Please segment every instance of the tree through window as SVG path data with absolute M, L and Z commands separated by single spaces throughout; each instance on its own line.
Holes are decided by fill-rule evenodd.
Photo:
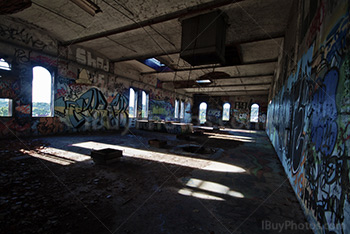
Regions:
M 175 101 L 174 118 L 176 119 L 179 118 L 179 100 L 177 99 Z
M 147 92 L 143 91 L 142 92 L 142 118 L 148 118 L 149 101 L 149 95 L 145 93 Z
M 40 66 L 33 67 L 32 95 L 32 117 L 52 117 L 53 115 L 52 93 L 53 81 L 51 73 L 45 68 Z
M 206 114 L 207 108 L 207 104 L 208 103 L 202 102 L 199 107 L 199 116 L 200 124 L 202 124 L 206 122 Z
M 252 104 L 251 108 L 250 121 L 251 122 L 258 122 L 259 112 L 259 105 L 257 104 Z
M 11 117 L 12 115 L 12 99 L 4 98 L 0 98 L 0 117 Z
M 185 108 L 184 103 L 185 102 L 181 101 L 180 106 L 180 119 L 183 119 L 184 118 L 184 114 Z
M 222 120 L 225 121 L 229 121 L 230 115 L 230 105 L 229 103 L 225 103 L 223 106 L 223 113 Z
M 132 118 L 136 118 L 137 114 L 137 95 L 132 87 L 131 89 L 130 87 L 129 100 L 129 117 Z

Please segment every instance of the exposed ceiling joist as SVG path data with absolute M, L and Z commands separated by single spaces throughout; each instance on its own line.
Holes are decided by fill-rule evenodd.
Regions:
M 249 96 L 258 95 L 267 96 L 269 92 L 268 93 L 268 89 L 267 91 L 247 91 L 229 92 L 223 91 L 217 92 L 213 92 L 207 93 L 207 95 L 214 96 Z M 202 94 L 204 93 L 199 93 Z M 198 95 L 197 93 L 196 95 Z
M 254 86 L 244 87 L 246 86 L 239 87 L 235 86 L 231 87 L 219 87 L 221 86 L 215 87 L 210 87 L 192 88 L 185 88 L 181 90 L 183 90 L 187 93 L 200 93 L 207 92 L 205 93 L 215 92 L 219 92 L 224 91 L 222 92 L 239 91 L 265 91 L 269 89 L 270 85 L 265 85 L 267 86 Z
M 261 74 L 263 75 L 247 76 L 230 77 L 222 78 L 217 78 L 213 80 L 212 81 L 216 84 L 223 84 L 223 85 L 227 84 L 231 84 L 231 83 L 235 84 L 239 83 L 240 84 L 247 84 L 251 82 L 252 83 L 255 81 L 259 82 L 264 81 L 270 82 L 273 78 L 273 74 Z M 170 80 L 168 81 L 163 81 L 163 83 L 175 83 L 179 82 L 183 83 L 188 81 L 176 81 Z M 193 81 L 195 80 L 190 80 Z M 246 83 L 243 82 L 248 82 Z
M 64 42 L 63 45 L 67 46 L 69 45 L 76 44 L 97 39 L 110 36 L 129 31 L 139 28 L 152 25 L 163 22 L 178 18 L 187 16 L 209 10 L 213 9 L 227 5 L 242 1 L 243 0 L 219 0 L 217 1 L 213 1 L 205 3 L 177 11 L 164 15 L 146 20 L 128 25 L 115 29 L 95 34 L 87 36 L 73 40 Z
M 140 4 L 138 0 L 119 1 L 105 0 L 99 1 L 98 5 L 103 12 L 93 18 L 70 1 L 52 1 L 49 9 L 54 14 L 47 14 L 48 9 L 39 6 L 46 6 L 45 0 L 36 0 L 36 4 L 23 11 L 13 14 L 10 18 L 16 18 L 45 30 L 58 40 L 60 45 L 68 46 L 74 44 L 85 49 L 90 52 L 98 54 L 114 63 L 114 74 L 142 80 L 156 80 L 164 83 L 164 87 L 181 92 L 187 92 L 192 95 L 198 91 L 212 95 L 255 95 L 260 93 L 267 94 L 274 76 L 284 40 L 284 36 L 288 23 L 288 14 L 292 6 L 292 1 L 268 0 L 261 1 L 251 0 L 203 0 L 153 1 Z M 225 50 L 226 65 L 216 64 L 192 66 L 180 57 L 182 46 L 183 19 L 217 10 L 224 12 L 227 16 L 227 27 L 224 46 Z M 148 66 L 139 61 L 153 57 L 159 61 L 159 67 Z M 212 83 L 205 86 L 199 86 L 196 81 L 200 79 L 209 79 Z M 164 69 L 163 63 L 170 68 L 167 72 L 156 72 Z M 73 57 L 75 47 L 71 47 Z M 89 26 L 81 30 L 87 23 Z
M 226 88 L 224 89 L 234 88 L 243 87 L 243 88 L 252 86 L 255 87 L 259 87 L 268 85 L 269 87 L 271 84 L 271 82 L 259 83 L 243 84 L 239 84 L 221 85 L 216 84 L 204 85 L 200 85 L 198 84 L 194 87 L 188 86 L 185 81 L 184 84 L 184 86 L 175 86 L 175 89 L 187 89 L 185 90 L 192 89 L 201 89 L 201 90 L 213 88 Z
M 163 52 L 157 53 L 152 52 L 154 53 L 145 54 L 141 56 L 133 55 L 129 56 L 125 56 L 121 59 L 111 60 L 113 62 L 119 62 L 123 61 L 137 59 L 135 60 L 144 59 L 158 57 L 160 58 L 164 56 L 165 60 L 168 60 L 167 57 L 177 57 L 172 60 L 178 60 L 179 54 L 182 51 L 178 49 L 174 49 L 166 52 L 169 52 L 167 53 L 161 53 Z M 250 44 L 257 43 L 261 43 L 270 41 L 274 41 L 278 42 L 277 47 L 279 42 L 284 39 L 284 35 L 280 34 L 274 37 L 270 36 L 266 36 L 254 39 L 255 40 L 246 40 L 239 43 L 239 45 L 243 48 L 247 47 Z M 171 64 L 168 63 L 172 61 L 166 61 L 168 62 L 162 61 L 171 67 Z M 197 66 L 198 69 L 204 66 Z M 250 61 L 248 61 L 252 63 L 254 62 Z
M 236 67 L 242 66 L 255 65 L 259 65 L 275 63 L 277 62 L 277 59 L 273 59 L 271 62 L 271 60 L 263 61 L 259 61 L 245 64 L 230 66 L 224 66 L 218 65 L 210 66 L 194 67 L 182 69 L 177 69 L 176 72 L 180 72 L 191 71 L 201 70 L 208 69 L 212 71 L 217 68 L 223 69 L 228 68 L 232 68 L 232 69 Z M 152 72 L 149 72 L 141 73 L 141 75 L 157 74 L 162 73 L 174 73 L 174 71 L 165 71 L 161 72 L 156 71 Z

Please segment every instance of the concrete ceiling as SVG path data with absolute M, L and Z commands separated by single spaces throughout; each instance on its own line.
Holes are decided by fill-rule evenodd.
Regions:
M 96 1 L 102 12 L 91 16 L 69 0 L 52 1 L 40 0 L 32 0 L 32 6 L 20 12 L 11 15 L 11 17 L 18 18 L 45 29 L 65 45 L 76 44 L 102 53 L 113 62 L 128 62 L 139 68 L 142 76 L 153 76 L 158 79 L 169 84 L 173 84 L 175 88 L 190 94 L 203 93 L 213 95 L 255 95 L 268 94 L 286 29 L 290 10 L 293 0 L 248 0 L 244 1 L 236 0 L 219 0 L 215 1 L 205 0 L 142 0 L 102 0 Z M 197 66 L 193 67 L 178 56 L 181 50 L 181 19 L 208 12 L 215 9 L 219 9 L 227 13 L 229 26 L 226 35 L 226 46 L 236 46 L 240 52 L 242 64 L 231 66 L 223 66 L 216 64 Z M 170 67 L 174 71 L 168 72 L 157 72 L 136 60 L 154 57 Z M 193 81 L 211 72 L 221 72 L 226 75 L 211 79 L 214 82 L 206 86 L 199 86 Z

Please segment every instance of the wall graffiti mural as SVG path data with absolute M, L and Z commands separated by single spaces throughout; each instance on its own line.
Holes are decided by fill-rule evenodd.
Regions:
M 111 109 L 112 107 L 113 117 L 118 119 L 119 121 L 119 126 L 126 126 L 129 121 L 129 115 L 128 110 L 129 112 L 128 103 L 128 98 L 122 94 L 118 93 L 110 103 Z
M 209 117 L 216 118 L 220 118 L 221 116 L 221 112 L 223 111 L 216 109 L 208 109 L 207 114 L 208 117 L 211 118 Z
M 185 105 L 184 121 L 186 123 L 190 123 L 191 121 L 191 105 L 188 101 Z
M 59 117 L 55 117 L 51 118 L 38 118 L 38 120 L 35 120 L 33 124 L 32 125 L 32 130 L 34 134 L 39 135 L 48 135 L 52 134 L 61 133 L 65 132 L 67 130 L 67 126 L 64 125 L 61 121 Z
M 151 99 L 150 102 L 149 113 L 150 111 L 149 116 L 150 118 L 156 120 L 165 120 L 169 121 L 174 120 L 174 107 L 170 102 L 163 100 L 159 100 Z
M 18 41 L 34 48 L 42 50 L 49 46 L 52 46 L 52 44 L 37 38 L 43 37 L 41 36 L 36 37 L 31 33 L 27 30 L 27 29 L 16 26 L 10 26 L 2 24 L 0 24 L 0 36 L 8 40 L 17 41 Z
M 72 127 L 76 129 L 83 128 L 81 127 L 85 126 L 85 128 L 99 129 L 103 128 L 108 129 L 118 128 L 120 123 L 118 120 L 122 116 L 127 121 L 127 107 L 128 99 L 124 96 L 120 94 L 117 94 L 110 104 L 108 103 L 103 93 L 99 89 L 95 88 L 90 88 L 79 96 L 76 100 L 72 100 L 69 98 L 61 97 L 55 100 L 55 113 L 63 117 L 67 117 Z
M 128 91 L 130 87 L 135 87 L 138 91 L 145 90 L 149 95 L 150 99 L 149 120 L 174 120 L 174 98 L 186 99 L 187 104 L 183 121 L 191 122 L 191 101 L 171 91 L 156 87 L 156 80 L 151 77 L 142 82 L 136 82 L 132 78 L 138 78 L 139 72 L 135 70 L 130 74 L 136 77 L 125 76 L 122 78 L 115 74 L 114 64 L 102 55 L 78 46 L 59 46 L 56 40 L 42 31 L 31 26 L 16 22 L 10 19 L 4 19 L 0 26 L 0 38 L 5 49 L 1 52 L 1 56 L 7 59 L 12 64 L 12 70 L 6 73 L 8 77 L 3 76 L 0 80 L 0 98 L 11 98 L 13 102 L 13 112 L 11 117 L 2 118 L 0 125 L 0 137 L 15 136 L 48 135 L 58 133 L 117 129 L 121 127 L 129 126 L 129 95 Z M 53 86 L 54 117 L 32 117 L 31 113 L 32 103 L 32 66 L 40 66 L 49 67 L 54 75 Z M 123 65 L 118 69 L 126 69 Z M 60 56 L 54 56 L 57 52 Z
M 349 35 L 349 13 L 341 16 L 337 22 L 333 24 L 325 38 L 318 47 L 314 47 L 315 38 L 322 38 L 320 35 L 326 22 L 325 7 L 322 2 L 310 27 L 309 32 L 303 41 L 310 47 L 298 62 L 294 71 L 288 78 L 285 84 L 275 96 L 268 108 L 267 117 L 267 132 L 283 165 L 293 187 L 306 212 L 308 220 L 316 226 L 315 232 L 326 233 L 348 233 L 350 225 L 350 182 L 350 150 L 349 146 L 350 134 L 349 89 L 350 81 L 349 54 L 347 54 L 346 39 Z
M 317 89 L 312 98 L 311 104 L 313 113 L 312 112 L 311 127 L 311 140 L 315 147 L 316 151 L 320 151 L 327 156 L 329 156 L 333 150 L 336 142 L 337 130 L 337 125 L 336 121 L 337 117 L 336 100 L 336 88 L 337 90 L 339 72 L 335 68 L 331 68 L 333 69 L 329 70 L 322 81 L 317 82 Z

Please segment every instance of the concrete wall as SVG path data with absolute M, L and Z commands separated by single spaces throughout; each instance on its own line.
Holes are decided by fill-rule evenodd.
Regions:
M 174 104 L 176 98 L 184 100 L 188 105 L 192 102 L 191 98 L 160 87 L 156 80 L 142 80 L 137 67 L 129 67 L 123 64 L 114 64 L 102 55 L 83 47 L 78 46 L 60 47 L 59 42 L 45 32 L 41 31 L 21 22 L 15 22 L 10 19 L 5 19 L 0 25 L 0 58 L 3 58 L 11 64 L 12 68 L 10 72 L 1 70 L 0 87 L 0 98 L 13 98 L 13 117 L 0 117 L 0 138 L 13 137 L 14 135 L 23 136 L 92 131 L 117 129 L 122 126 L 127 126 L 133 121 L 128 119 L 129 91 L 130 86 L 141 95 L 142 89 L 150 95 L 149 119 L 164 120 L 174 120 Z M 32 117 L 31 111 L 32 93 L 32 70 L 33 66 L 42 66 L 48 69 L 54 77 L 54 117 Z M 141 109 L 141 98 L 138 103 L 138 109 Z M 187 115 L 187 121 L 191 118 Z
M 350 183 L 350 86 L 349 27 L 349 1 L 313 0 L 311 1 L 296 1 L 286 36 L 279 69 L 273 87 L 272 100 L 268 107 L 267 133 L 284 167 L 290 182 L 305 212 L 307 218 L 317 233 L 350 233 Z
M 199 123 L 199 105 L 203 102 L 207 102 L 207 123 L 204 125 L 218 125 L 225 126 L 233 128 L 246 129 L 265 129 L 266 116 L 267 112 L 267 103 L 268 99 L 267 96 L 235 96 L 221 97 L 202 95 L 194 95 L 194 103 L 192 111 L 192 117 L 194 123 Z M 255 103 L 259 105 L 259 123 L 250 123 L 250 115 L 251 105 Z M 223 110 L 223 106 L 226 102 L 230 104 L 230 121 L 222 121 Z

